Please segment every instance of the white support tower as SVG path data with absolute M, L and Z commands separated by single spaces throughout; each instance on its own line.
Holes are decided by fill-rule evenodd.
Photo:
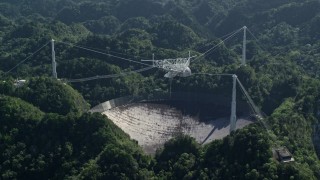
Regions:
M 236 130 L 236 119 L 237 121 L 236 116 L 236 88 L 237 76 L 234 74 L 233 76 L 232 74 L 233 82 L 232 97 L 231 108 L 230 125 L 230 134 L 231 132 Z
M 57 79 L 56 65 L 55 56 L 54 41 L 54 39 L 51 40 L 52 52 L 52 74 L 53 78 Z
M 243 37 L 243 43 L 242 54 L 242 58 L 241 65 L 244 66 L 246 65 L 246 32 L 247 28 L 245 25 L 243 28 L 244 32 Z

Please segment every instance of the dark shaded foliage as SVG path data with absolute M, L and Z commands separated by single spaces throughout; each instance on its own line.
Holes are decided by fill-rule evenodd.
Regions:
M 260 179 L 320 179 L 320 163 L 313 145 L 320 136 L 319 131 L 313 131 L 319 124 L 319 56 L 320 4 L 318 0 L 299 1 L 280 0 L 227 0 L 223 1 L 193 0 L 186 1 L 124 0 L 119 1 L 101 0 L 36 0 L 32 1 L 2 0 L 0 4 L 0 74 L 2 78 L 0 84 L 0 179 Z M 267 131 L 255 124 L 233 133 L 224 139 L 215 141 L 205 146 L 201 146 L 193 139 L 187 136 L 180 135 L 171 140 L 152 158 L 143 154 L 138 145 L 104 116 L 97 114 L 87 114 L 88 106 L 85 100 L 94 105 L 119 96 L 144 94 L 156 91 L 169 91 L 169 81 L 163 78 L 163 72 L 156 70 L 110 79 L 95 80 L 71 85 L 74 89 L 59 81 L 48 78 L 51 74 L 50 46 L 46 47 L 20 66 L 9 73 L 5 73 L 52 38 L 56 40 L 56 52 L 59 78 L 80 78 L 125 72 L 145 67 L 114 57 L 116 56 L 140 62 L 141 59 L 151 59 L 154 52 L 156 59 L 183 57 L 187 57 L 189 49 L 192 55 L 198 55 L 191 64 L 192 71 L 196 73 L 235 73 L 246 88 L 254 101 L 269 117 L 266 121 L 270 124 L 271 130 Z M 187 78 L 175 78 L 171 87 L 173 91 L 180 91 L 202 93 L 214 93 L 223 97 L 230 97 L 231 79 L 197 75 Z M 241 68 L 239 60 L 242 48 L 240 33 L 229 39 L 205 56 L 200 55 L 216 45 L 225 35 L 245 25 L 256 37 L 252 37 L 248 31 L 247 57 L 248 65 Z M 272 156 L 272 147 L 285 146 L 293 153 L 296 162 L 289 164 L 278 163 Z M 70 42 L 102 53 L 95 53 L 58 42 Z M 19 88 L 13 85 L 16 78 L 27 78 L 27 84 Z M 244 99 L 239 92 L 238 100 Z

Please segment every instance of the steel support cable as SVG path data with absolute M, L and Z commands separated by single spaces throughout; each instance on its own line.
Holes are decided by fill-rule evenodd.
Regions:
M 240 89 L 244 96 L 246 100 L 249 105 L 249 106 L 251 109 L 253 113 L 257 115 L 257 113 L 253 105 L 253 104 L 250 103 L 250 101 L 242 87 L 240 85 Z
M 145 68 L 133 71 L 123 73 L 115 74 L 107 75 L 95 76 L 86 78 L 74 79 L 68 79 L 67 82 L 80 82 L 93 80 L 97 79 L 101 79 L 112 78 L 128 75 L 128 74 L 146 71 L 153 68 L 154 67 L 148 67 L 146 68 Z
M 224 39 L 220 42 L 208 50 L 203 53 L 199 56 L 198 57 L 198 58 L 205 55 L 209 52 L 214 50 L 223 43 L 229 39 L 235 36 L 236 34 L 242 30 L 243 29 L 240 29 L 234 33 L 226 38 Z
M 225 73 L 218 74 L 220 73 L 215 74 L 207 73 L 195 73 L 191 75 L 203 75 L 216 76 L 231 76 L 235 74 L 225 74 L 227 73 L 223 74 Z
M 120 73 L 118 74 L 102 75 L 101 75 L 89 77 L 87 78 L 71 79 L 66 79 L 66 81 L 71 83 L 74 82 L 81 82 L 94 80 L 98 79 L 102 79 L 113 78 L 117 77 L 124 76 L 134 73 L 138 73 L 149 70 L 155 67 L 147 67 L 145 68 L 140 69 L 133 71 Z
M 269 136 L 272 140 L 276 146 L 280 147 L 281 145 L 279 143 L 279 139 L 275 134 L 270 127 L 270 125 L 264 120 L 266 115 L 258 109 L 254 103 L 253 102 L 249 95 L 239 80 L 238 81 L 239 85 L 240 83 L 241 88 L 246 95 L 247 93 L 247 98 L 250 99 L 250 100 L 254 106 L 256 110 L 260 115 L 260 117 L 258 117 L 258 122 L 259 120 L 260 124 L 262 124 L 267 131 L 267 132 L 269 135 Z
M 149 57 L 144 57 L 137 55 L 137 56 L 123 53 L 110 50 L 106 50 L 108 53 L 114 53 L 115 54 L 128 56 L 134 58 L 146 59 Z M 100 49 L 98 49 L 96 50 L 105 51 L 101 49 Z M 95 49 L 97 48 L 93 48 Z
M 266 129 L 269 136 L 275 144 L 277 146 L 279 146 L 278 138 L 271 129 L 269 125 L 266 121 L 264 121 L 265 114 L 259 110 L 259 108 L 255 105 L 253 101 L 238 78 L 237 77 L 237 81 L 241 88 L 240 88 L 245 95 L 245 96 L 250 103 L 252 107 L 253 108 L 255 113 L 259 115 L 257 118 L 258 122 Z
M 237 77 L 237 81 L 246 98 L 247 98 L 250 104 L 253 108 L 254 112 L 260 116 L 262 115 L 260 111 L 254 103 L 253 101 L 246 90 L 245 89 L 244 87 L 238 78 Z
M 242 92 L 247 100 L 248 103 L 251 109 L 254 113 L 258 115 L 258 122 L 260 122 L 264 127 L 267 131 L 271 130 L 269 125 L 264 120 L 264 116 L 265 116 L 255 104 L 246 90 L 238 78 L 236 78 L 237 81 L 239 85 Z M 231 76 L 235 74 L 220 74 L 202 73 L 196 73 L 192 75 L 202 75 L 219 76 Z
M 237 80 L 241 88 L 240 88 L 243 93 L 244 94 L 251 109 L 254 113 L 260 115 L 256 110 L 256 109 L 259 109 L 254 107 L 254 104 L 252 100 L 250 102 L 249 98 L 251 99 L 249 95 L 247 94 L 249 93 L 246 93 L 245 89 L 237 77 Z M 203 75 L 218 76 L 232 76 L 235 74 L 219 74 L 203 73 L 195 73 L 195 75 Z M 251 102 L 253 103 L 250 103 Z
M 235 33 L 235 32 L 240 30 L 244 28 L 242 26 L 242 28 L 235 30 L 229 33 L 217 38 L 218 39 L 223 39 L 223 38 L 232 34 Z M 207 45 L 203 45 L 197 48 L 198 50 L 202 49 Z
M 237 30 L 235 30 L 225 35 L 220 37 L 219 39 L 221 39 L 225 37 L 238 32 L 239 31 L 243 30 L 245 28 L 243 27 L 242 27 Z
M 211 51 L 212 51 L 223 43 L 229 39 L 233 37 L 243 29 L 244 28 L 242 28 L 238 30 L 231 35 L 226 38 L 211 48 L 203 53 L 193 60 L 194 61 L 205 55 Z
M 70 82 L 82 82 L 94 80 L 99 79 L 105 79 L 118 77 L 128 75 L 126 74 L 135 73 L 133 72 L 126 72 L 128 73 L 115 74 L 109 75 L 95 76 L 87 78 L 73 79 L 68 79 L 65 81 Z M 148 70 L 149 69 L 145 69 L 144 71 Z M 143 72 L 141 71 L 136 71 L 139 72 Z
M 106 51 L 108 54 L 113 53 L 115 54 L 128 56 L 133 58 L 138 57 L 142 58 L 147 59 L 147 57 L 138 56 L 130 55 L 123 53 L 110 50 L 96 48 L 90 47 L 81 46 L 81 47 L 86 48 L 93 50 L 103 52 L 101 51 Z M 71 44 L 70 42 L 69 44 Z
M 91 69 L 86 66 L 84 66 L 85 68 L 93 74 L 97 76 L 99 75 L 97 74 L 91 70 Z M 62 64 L 63 63 L 67 63 L 59 60 L 56 60 L 56 62 L 61 63 Z
M 237 81 L 240 86 L 242 91 L 245 95 L 249 102 L 253 108 L 255 113 L 258 115 L 259 115 L 258 120 L 261 121 L 261 122 L 266 129 L 269 130 L 270 130 L 270 126 L 267 124 L 268 123 L 264 121 L 264 117 L 263 117 L 264 115 L 260 110 L 254 103 L 247 91 L 246 91 L 244 87 L 238 78 L 237 77 Z
M 135 63 L 142 65 L 149 66 L 150 68 L 150 65 L 148 64 L 137 61 L 130 59 L 117 56 L 111 54 L 98 51 L 88 48 L 81 46 L 75 45 L 70 43 L 59 41 L 57 41 L 57 42 L 71 46 L 77 47 L 77 48 L 93 52 L 104 55 L 116 58 L 127 61 Z
M 264 51 L 265 51 L 267 50 L 263 48 L 259 41 L 256 37 L 250 30 L 248 27 L 247 29 L 250 34 L 256 41 L 260 48 L 261 49 Z
M 265 121 L 264 123 L 262 116 L 261 117 L 257 111 L 256 113 L 256 109 L 254 105 L 250 103 L 250 99 L 248 95 L 242 86 L 239 86 L 242 88 L 240 88 L 245 97 L 246 98 L 249 105 L 251 109 L 254 113 L 254 114 L 258 115 L 258 121 L 266 130 L 270 130 L 269 124 L 268 126 L 266 123 Z M 239 81 L 238 82 L 240 85 Z
M 4 73 L 6 74 L 10 72 L 19 66 L 26 61 L 31 57 L 37 53 L 50 43 L 50 41 L 48 42 L 37 50 L 32 53 L 28 57 L 21 61 L 16 65 L 8 71 Z

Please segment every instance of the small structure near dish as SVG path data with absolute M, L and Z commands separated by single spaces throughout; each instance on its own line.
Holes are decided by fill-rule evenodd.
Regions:
M 22 79 L 20 80 L 15 80 L 14 85 L 14 86 L 19 88 L 20 87 L 24 86 L 26 82 L 27 81 Z
M 275 149 L 276 156 L 278 161 L 284 163 L 293 162 L 294 160 L 293 156 L 292 155 L 286 147 L 281 147 L 277 149 Z

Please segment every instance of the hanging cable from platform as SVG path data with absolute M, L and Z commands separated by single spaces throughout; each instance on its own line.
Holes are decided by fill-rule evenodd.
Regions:
M 214 50 L 219 46 L 225 42 L 226 41 L 233 37 L 238 33 L 244 29 L 244 27 L 241 28 L 237 30 L 233 33 L 214 46 L 208 50 L 201 54 L 196 58 L 192 61 L 194 61 L 200 58 L 201 57 L 206 55 L 210 52 Z
M 70 83 L 81 82 L 89 81 L 99 79 L 115 78 L 117 77 L 124 76 L 134 73 L 138 73 L 146 71 L 151 69 L 155 67 L 147 67 L 145 68 L 144 68 L 128 72 L 125 72 L 116 74 L 104 75 L 100 75 L 86 78 L 72 79 L 66 79 L 65 81 Z
M 142 65 L 149 66 L 151 65 L 144 63 L 130 59 L 121 57 L 119 56 L 113 55 L 109 53 L 102 52 L 88 48 L 81 46 L 65 42 L 59 41 L 57 41 L 57 42 L 71 46 L 76 47 L 80 49 L 81 49 L 93 52 L 104 55 L 112 57 L 123 60 L 130 62 L 131 62 Z
M 268 130 L 270 130 L 270 126 L 264 121 L 264 118 L 262 112 L 260 110 L 255 104 L 246 90 L 242 84 L 239 79 L 237 79 L 238 85 L 239 83 L 240 88 L 244 94 L 249 104 L 254 112 L 257 116 L 258 121 L 262 123 L 264 127 Z
M 19 66 L 33 56 L 41 50 L 50 43 L 50 41 L 48 42 L 44 45 L 32 53 L 28 57 L 21 61 L 16 65 L 6 72 L 4 73 L 6 74 L 10 72 Z

